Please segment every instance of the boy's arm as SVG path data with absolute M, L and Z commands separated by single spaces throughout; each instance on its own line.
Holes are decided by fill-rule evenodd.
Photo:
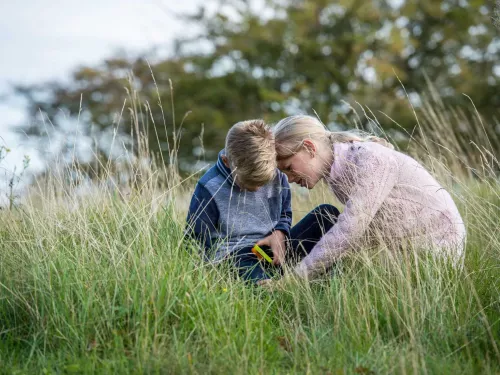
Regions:
M 280 265 L 285 260 L 286 242 L 285 244 L 286 237 L 290 238 L 290 230 L 292 221 L 291 198 L 291 193 L 289 184 L 285 174 L 281 174 L 281 212 L 279 221 L 273 229 L 273 233 L 257 242 L 257 245 L 263 246 L 261 245 L 270 246 L 273 253 L 273 265 Z
M 281 212 L 280 218 L 277 224 L 274 228 L 273 231 L 279 230 L 286 234 L 289 238 L 292 219 L 291 196 L 291 192 L 289 183 L 285 174 L 281 174 L 281 199 L 282 203 Z
M 217 231 L 217 225 L 219 218 L 219 212 L 216 204 L 212 196 L 204 186 L 198 183 L 193 194 L 187 217 L 187 234 L 202 244 L 207 251 L 212 245 L 212 234 Z

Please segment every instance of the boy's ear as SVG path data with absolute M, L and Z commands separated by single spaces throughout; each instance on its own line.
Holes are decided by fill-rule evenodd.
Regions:
M 228 160 L 227 156 L 223 155 L 222 154 L 221 158 L 224 164 L 227 168 L 230 168 L 229 160 Z
M 315 143 L 311 140 L 309 139 L 307 139 L 303 141 L 303 146 L 307 152 L 312 156 L 310 157 L 314 157 L 316 153 L 316 147 Z

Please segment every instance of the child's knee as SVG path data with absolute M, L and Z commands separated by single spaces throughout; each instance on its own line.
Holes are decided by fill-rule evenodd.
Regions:
M 339 210 L 334 206 L 329 204 L 322 204 L 318 206 L 313 210 L 313 211 L 321 216 L 333 219 L 336 221 L 337 218 L 340 214 Z

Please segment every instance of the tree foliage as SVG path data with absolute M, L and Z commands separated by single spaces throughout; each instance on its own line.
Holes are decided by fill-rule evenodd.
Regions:
M 117 56 L 92 67 L 82 67 L 75 71 L 68 83 L 53 83 L 36 87 L 18 88 L 28 99 L 32 114 L 44 112 L 58 129 L 68 122 L 60 114 L 62 109 L 73 119 L 78 118 L 86 132 L 98 138 L 101 132 L 120 122 L 120 130 L 126 135 L 136 128 L 147 133 L 153 150 L 167 153 L 175 127 L 183 127 L 178 156 L 185 165 L 190 165 L 200 157 L 201 131 L 207 160 L 212 160 L 223 145 L 227 129 L 237 121 L 259 117 L 272 122 L 291 113 L 315 111 L 326 124 L 338 127 L 349 127 L 348 115 L 358 103 L 376 115 L 383 113 L 392 119 L 382 116 L 381 126 L 386 132 L 412 130 L 416 123 L 408 102 L 419 105 L 419 96 L 432 82 L 444 104 L 461 105 L 467 96 L 472 98 L 479 112 L 487 118 L 493 118 L 500 105 L 500 37 L 493 20 L 495 1 L 461 0 L 415 0 L 385 1 L 341 0 L 337 1 L 267 0 L 265 8 L 257 10 L 243 0 L 221 1 L 214 12 L 201 7 L 199 13 L 185 16 L 186 23 L 201 26 L 201 33 L 195 37 L 178 39 L 174 55 L 164 59 L 147 54 L 137 57 Z M 42 137 L 45 127 L 35 122 L 24 130 Z

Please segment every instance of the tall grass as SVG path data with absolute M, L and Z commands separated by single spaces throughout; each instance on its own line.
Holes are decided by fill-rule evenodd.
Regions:
M 64 173 L 49 174 L 38 185 L 20 209 L 0 213 L 0 373 L 157 373 L 272 374 L 276 373 L 343 374 L 500 374 L 500 186 L 496 175 L 498 161 L 484 142 L 476 148 L 481 153 L 469 156 L 463 145 L 445 146 L 419 150 L 418 156 L 444 181 L 458 203 L 468 227 L 468 241 L 464 270 L 457 270 L 421 252 L 394 257 L 382 252 L 374 254 L 361 253 L 341 262 L 329 278 L 310 284 L 294 280 L 275 292 L 249 286 L 234 278 L 225 266 L 216 267 L 202 263 L 195 245 L 183 237 L 186 208 L 194 183 L 192 179 L 183 183 L 173 168 L 158 169 L 146 152 L 127 165 L 128 189 L 103 183 L 92 195 L 76 195 L 77 184 Z M 296 190 L 293 204 L 295 221 L 317 204 L 332 199 L 328 192 L 316 191 L 309 194 Z M 453 123 L 440 110 L 442 121 L 432 121 L 432 125 L 446 135 Z M 427 130 L 436 141 L 435 132 L 422 121 L 420 138 L 414 141 L 424 144 Z M 464 155 L 474 166 L 448 162 Z M 102 179 L 109 183 L 111 172 Z M 109 171 L 104 162 L 99 167 Z M 430 109 L 422 115 L 432 116 Z

